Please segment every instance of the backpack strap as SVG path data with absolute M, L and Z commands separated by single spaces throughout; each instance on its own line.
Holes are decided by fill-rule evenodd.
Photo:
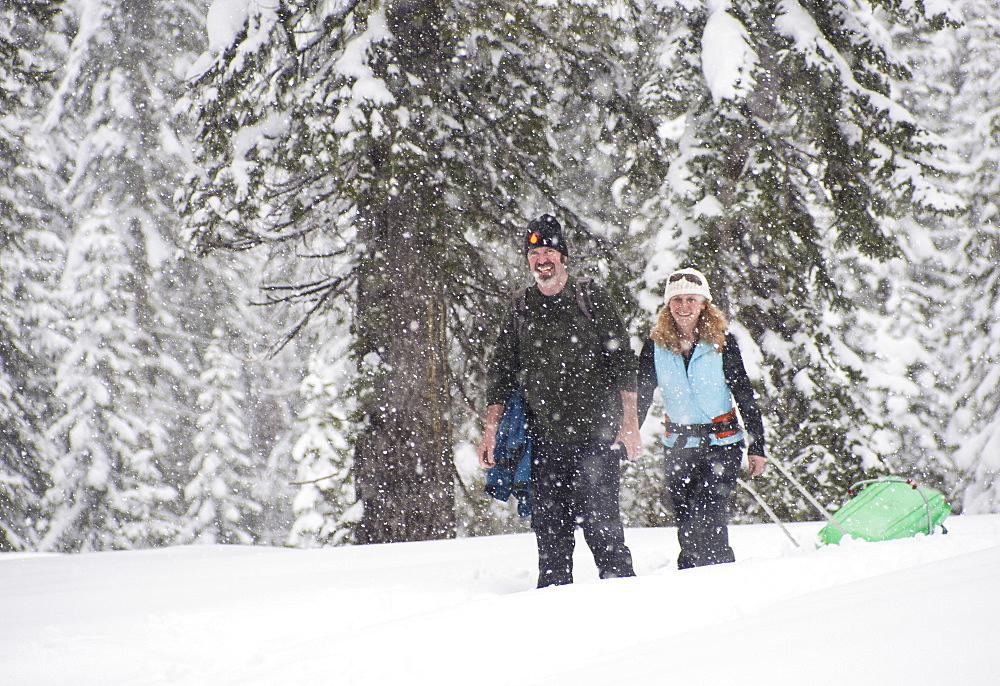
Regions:
M 527 308 L 526 301 L 527 286 L 515 292 L 512 298 L 516 332 L 518 341 L 519 341 L 523 330 Z
M 574 287 L 577 304 L 581 311 L 589 321 L 594 321 L 593 308 L 593 303 L 591 289 L 593 279 L 589 277 L 575 279 Z

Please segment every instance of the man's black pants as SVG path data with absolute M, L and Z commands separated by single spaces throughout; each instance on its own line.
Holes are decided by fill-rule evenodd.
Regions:
M 728 539 L 729 501 L 737 479 L 743 453 L 743 442 L 731 445 L 691 450 L 672 451 L 667 448 L 665 465 L 666 485 L 676 522 L 678 539 L 681 551 L 677 561 L 678 569 L 730 562 L 736 560 Z
M 575 527 L 579 525 L 592 552 L 601 578 L 634 576 L 631 554 L 625 542 L 619 507 L 620 457 L 623 453 L 605 442 L 557 443 L 532 436 L 532 526 L 536 535 L 539 563 L 538 587 L 572 583 L 573 552 L 575 544 Z

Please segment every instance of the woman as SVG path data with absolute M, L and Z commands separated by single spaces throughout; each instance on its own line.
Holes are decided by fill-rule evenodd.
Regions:
M 753 478 L 764 470 L 765 448 L 761 416 L 735 337 L 728 331 L 724 314 L 714 305 L 706 277 L 695 269 L 680 269 L 669 276 L 663 308 L 640 355 L 639 382 L 639 418 L 644 417 L 656 385 L 661 389 L 665 411 L 664 434 L 666 486 L 676 521 L 681 552 L 678 558 L 678 569 L 735 561 L 728 541 L 728 506 L 747 444 L 749 472 Z M 736 409 L 744 422 L 741 427 Z

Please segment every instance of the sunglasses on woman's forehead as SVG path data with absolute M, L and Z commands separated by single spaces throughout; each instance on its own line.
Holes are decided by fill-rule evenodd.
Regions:
M 695 284 L 700 285 L 702 284 L 702 280 L 696 275 L 688 273 L 678 273 L 670 276 L 668 280 L 669 283 L 673 283 L 683 279 Z

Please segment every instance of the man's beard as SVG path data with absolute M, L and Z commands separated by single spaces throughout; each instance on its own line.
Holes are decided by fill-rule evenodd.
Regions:
M 552 281 L 556 275 L 556 271 L 554 263 L 549 262 L 545 263 L 538 263 L 532 271 L 533 276 L 537 284 L 544 284 Z M 553 268 L 547 273 L 541 273 L 536 270 L 542 266 L 550 266 Z

